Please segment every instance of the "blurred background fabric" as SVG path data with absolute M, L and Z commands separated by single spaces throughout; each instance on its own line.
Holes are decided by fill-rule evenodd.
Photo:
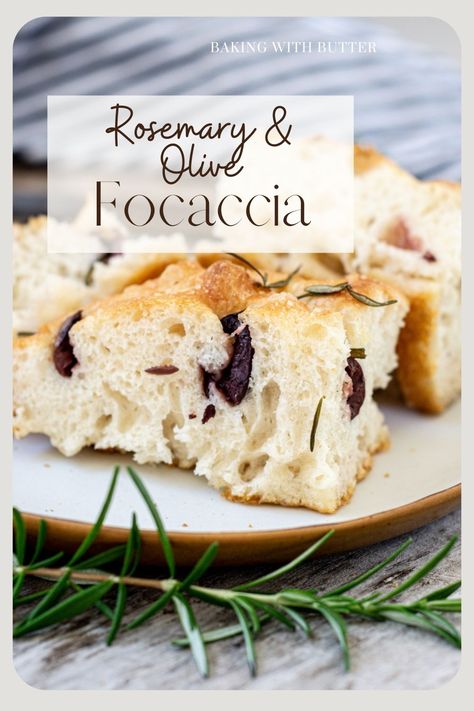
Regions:
M 17 36 L 14 46 L 14 155 L 17 166 L 42 167 L 46 162 L 46 107 L 48 94 L 210 94 L 353 94 L 355 104 L 355 140 L 384 152 L 420 178 L 460 179 L 461 166 L 460 89 L 460 69 L 455 59 L 404 37 L 393 27 L 360 18 L 197 17 L 145 17 L 119 18 L 101 17 L 67 18 L 37 18 L 24 26 Z M 210 53 L 211 42 L 260 41 L 370 41 L 376 43 L 376 53 Z M 27 181 L 16 190 L 16 212 L 41 211 L 38 203 L 33 211 L 32 201 L 41 201 Z

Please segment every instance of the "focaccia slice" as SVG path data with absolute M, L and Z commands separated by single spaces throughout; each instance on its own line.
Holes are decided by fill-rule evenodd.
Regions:
M 387 433 L 381 413 L 372 397 L 374 387 L 383 386 L 396 364 L 395 347 L 406 310 L 405 298 L 393 288 L 355 275 L 350 283 L 355 290 L 378 302 L 395 301 L 386 307 L 371 308 L 342 290 L 329 296 L 304 296 L 309 280 L 290 281 L 291 290 L 264 289 L 255 273 L 224 259 L 206 269 L 189 260 L 169 266 L 159 278 L 89 306 L 61 321 L 50 323 L 33 336 L 17 338 L 14 350 L 14 381 L 15 433 L 18 438 L 34 432 L 46 434 L 60 451 L 70 457 L 86 446 L 130 452 L 138 463 L 166 463 L 191 468 L 226 496 L 237 501 L 302 506 L 330 514 L 351 496 L 358 479 L 369 471 L 372 453 L 387 444 Z

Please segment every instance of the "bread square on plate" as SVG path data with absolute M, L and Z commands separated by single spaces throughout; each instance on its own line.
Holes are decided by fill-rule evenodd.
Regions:
M 193 470 L 230 499 L 247 502 L 302 506 L 330 514 L 350 497 L 357 482 L 370 468 L 372 454 L 387 444 L 388 437 L 381 412 L 372 397 L 374 388 L 385 386 L 396 363 L 396 343 L 408 305 L 396 288 L 365 277 L 353 276 L 350 281 L 354 291 L 387 306 L 372 308 L 343 290 L 324 296 L 309 295 L 305 290 L 312 280 L 294 279 L 283 289 L 264 288 L 255 273 L 226 259 L 204 268 L 195 261 L 183 261 L 167 267 L 160 277 L 98 302 L 41 328 L 37 334 L 16 339 L 14 350 L 14 383 L 15 433 L 18 438 L 34 432 L 46 434 L 61 452 L 70 457 L 86 446 L 130 452 L 138 463 L 173 463 Z

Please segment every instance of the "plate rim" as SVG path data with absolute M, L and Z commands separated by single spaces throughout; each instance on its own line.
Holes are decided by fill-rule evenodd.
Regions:
M 433 509 L 437 504 L 447 504 L 456 502 L 461 496 L 461 481 L 438 491 L 436 491 L 398 506 L 344 521 L 317 523 L 306 526 L 292 526 L 288 528 L 269 528 L 258 530 L 247 529 L 240 531 L 188 531 L 166 530 L 170 540 L 183 541 L 193 539 L 208 539 L 217 536 L 221 539 L 230 541 L 243 535 L 247 538 L 266 538 L 270 536 L 285 535 L 285 537 L 313 531 L 324 532 L 331 529 L 358 528 L 365 525 L 369 521 L 373 524 L 380 523 L 388 517 L 395 519 L 405 514 L 414 513 L 424 508 L 428 501 Z M 21 513 L 28 529 L 43 519 L 57 527 L 78 528 L 85 530 L 90 528 L 95 524 L 73 519 L 62 518 L 55 516 L 42 516 L 38 514 L 22 511 Z M 123 526 L 109 526 L 105 524 L 101 530 L 119 535 L 128 533 L 129 529 Z M 140 528 L 141 536 L 156 536 L 156 530 L 151 528 Z

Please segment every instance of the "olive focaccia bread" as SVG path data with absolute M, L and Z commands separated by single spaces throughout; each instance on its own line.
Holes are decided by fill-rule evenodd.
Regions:
M 429 413 L 439 413 L 459 395 L 461 382 L 461 344 L 460 325 L 461 301 L 461 185 L 439 181 L 420 181 L 372 149 L 357 147 L 355 153 L 355 196 L 356 214 L 355 253 L 343 259 L 347 271 L 354 270 L 391 281 L 407 295 L 411 306 L 398 345 L 399 364 L 398 379 L 407 404 Z
M 262 287 L 254 273 L 225 259 L 204 268 L 194 261 L 183 261 L 167 267 L 161 276 L 69 315 L 65 320 L 49 323 L 33 336 L 16 338 L 14 349 L 14 429 L 17 437 L 43 432 L 62 453 L 70 457 L 86 446 L 130 452 L 138 463 L 166 463 L 192 469 L 231 500 L 301 506 L 328 513 L 333 512 L 352 495 L 356 482 L 370 470 L 372 453 L 387 445 L 387 432 L 382 415 L 372 397 L 374 388 L 385 387 L 396 364 L 395 347 L 407 307 L 404 297 L 394 288 L 360 276 L 350 277 L 353 290 L 379 302 L 395 301 L 387 306 L 373 308 L 355 299 L 347 290 L 312 298 L 305 290 L 310 283 L 302 278 L 291 284 L 292 292 Z
M 461 305 L 461 185 L 440 181 L 420 181 L 373 149 L 356 146 L 354 157 L 354 192 L 355 212 L 354 253 L 345 255 L 331 254 L 291 254 L 283 258 L 284 269 L 291 271 L 296 265 L 301 264 L 300 274 L 316 279 L 327 269 L 346 273 L 357 272 L 391 282 L 408 296 L 410 307 L 398 344 L 399 362 L 397 376 L 404 399 L 409 406 L 433 414 L 441 412 L 459 395 L 461 382 L 461 342 L 460 329 Z M 312 160 L 318 160 L 318 150 L 326 155 L 328 148 L 324 139 L 316 138 L 310 141 Z
M 181 258 L 179 254 L 104 253 L 99 251 L 97 239 L 85 233 L 82 237 L 90 243 L 90 254 L 47 253 L 47 218 L 56 230 L 60 230 L 64 240 L 68 239 L 69 231 L 81 234 L 79 225 L 62 224 L 45 216 L 33 217 L 25 224 L 15 224 L 13 231 L 13 328 L 15 332 L 35 332 L 41 325 L 105 296 L 121 292 L 126 286 L 158 276 L 168 264 Z

